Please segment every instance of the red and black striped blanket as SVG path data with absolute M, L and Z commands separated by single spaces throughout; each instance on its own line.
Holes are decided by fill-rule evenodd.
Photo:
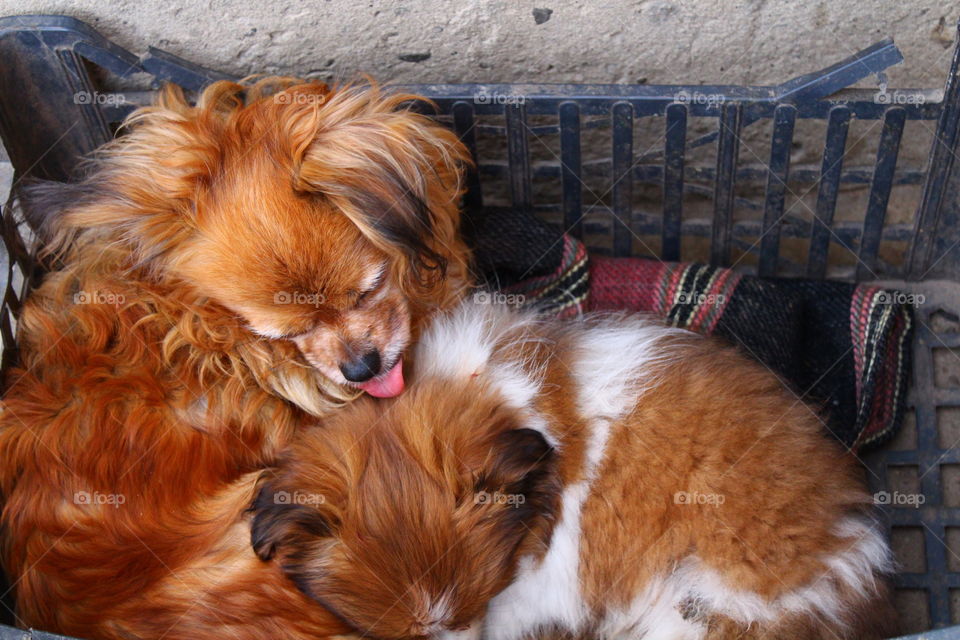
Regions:
M 869 285 L 842 282 L 751 277 L 728 269 L 688 263 L 669 263 L 643 258 L 613 258 L 588 254 L 582 243 L 531 218 L 508 211 L 489 210 L 466 225 L 465 234 L 475 253 L 475 268 L 487 286 L 527 305 L 535 305 L 558 315 L 571 316 L 590 310 L 631 310 L 656 314 L 671 324 L 728 340 L 773 370 L 800 399 L 821 408 L 825 428 L 847 447 L 855 450 L 884 441 L 894 434 L 903 417 L 909 375 L 913 313 L 903 296 Z

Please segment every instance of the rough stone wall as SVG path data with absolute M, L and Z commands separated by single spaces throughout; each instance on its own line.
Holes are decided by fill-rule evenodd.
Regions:
M 108 37 L 137 53 L 150 44 L 202 64 L 236 74 L 278 72 L 325 77 L 371 73 L 380 78 L 405 82 L 508 82 L 713 83 L 752 84 L 773 83 L 828 64 L 885 36 L 894 36 L 907 61 L 891 73 L 891 84 L 913 86 L 940 85 L 948 63 L 950 45 L 960 6 L 945 0 L 772 1 L 706 0 L 643 0 L 604 2 L 577 0 L 462 0 L 458 2 L 415 0 L 352 1 L 348 0 L 265 1 L 235 0 L 0 0 L 0 15 L 61 12 L 86 20 Z

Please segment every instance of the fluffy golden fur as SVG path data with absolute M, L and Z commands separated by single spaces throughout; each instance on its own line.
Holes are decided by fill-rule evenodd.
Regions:
M 407 107 L 414 96 L 396 95 L 368 85 L 336 87 L 271 77 L 249 84 L 218 82 L 204 91 L 193 107 L 175 87 L 164 90 L 156 106 L 137 111 L 126 124 L 127 133 L 97 153 L 82 181 L 71 185 L 38 185 L 23 202 L 48 241 L 50 272 L 24 306 L 19 327 L 20 367 L 10 372 L 0 420 L 0 469 L 4 565 L 16 585 L 18 623 L 82 637 L 220 637 L 227 626 L 235 637 L 322 637 L 344 626 L 253 557 L 247 536 L 236 528 L 253 495 L 242 491 L 242 479 L 271 463 L 297 428 L 328 414 L 359 393 L 340 373 L 343 362 L 377 349 L 381 371 L 399 370 L 402 354 L 431 311 L 457 301 L 467 283 L 467 252 L 457 236 L 460 169 L 467 153 L 451 131 Z
M 889 549 L 869 518 L 869 499 L 852 459 L 822 433 L 819 419 L 760 365 L 706 339 L 627 316 L 597 317 L 574 323 L 549 322 L 468 304 L 427 331 L 416 351 L 416 379 L 404 396 L 383 402 L 361 401 L 338 413 L 324 429 L 304 432 L 285 456 L 276 477 L 264 479 L 255 510 L 253 542 L 259 556 L 278 565 L 309 595 L 368 635 L 383 638 L 439 637 L 514 640 L 547 630 L 603 638 L 818 639 L 886 637 L 890 612 L 883 575 L 890 570 Z M 312 496 L 310 500 L 277 503 L 276 494 Z

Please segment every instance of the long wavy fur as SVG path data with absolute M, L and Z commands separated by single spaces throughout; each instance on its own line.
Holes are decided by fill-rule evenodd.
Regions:
M 46 239 L 44 258 L 53 269 L 24 306 L 19 328 L 20 367 L 8 373 L 8 389 L 0 416 L 0 491 L 5 499 L 3 556 L 7 571 L 18 580 L 18 614 L 24 623 L 81 636 L 110 635 L 103 625 L 127 594 L 138 593 L 201 548 L 211 533 L 202 520 L 177 523 L 170 514 L 269 462 L 294 431 L 355 397 L 356 393 L 333 383 L 309 366 L 291 341 L 263 339 L 245 326 L 242 319 L 179 275 L 193 256 L 189 248 L 209 203 L 230 178 L 228 160 L 246 155 L 290 172 L 289 189 L 341 212 L 390 259 L 415 310 L 445 307 L 461 296 L 467 281 L 467 252 L 457 236 L 460 172 L 468 154 L 452 132 L 409 107 L 418 97 L 387 92 L 370 83 L 335 87 L 288 78 L 268 78 L 241 83 L 217 82 L 206 89 L 192 106 L 176 86 L 164 89 L 155 105 L 137 110 L 124 125 L 125 134 L 101 149 L 83 165 L 83 179 L 71 185 L 34 187 L 28 218 Z M 122 493 L 135 508 L 104 510 L 78 507 L 76 492 Z

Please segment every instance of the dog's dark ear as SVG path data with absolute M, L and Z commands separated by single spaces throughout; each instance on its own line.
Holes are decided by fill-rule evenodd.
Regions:
M 283 548 L 298 549 L 311 540 L 331 535 L 329 524 L 321 512 L 314 506 L 295 503 L 294 494 L 284 490 L 278 490 L 269 481 L 261 485 L 250 511 L 254 514 L 251 527 L 251 544 L 258 557 L 264 561 L 270 560 Z
M 462 188 L 462 168 L 471 161 L 469 152 L 450 129 L 411 108 L 413 104 L 427 105 L 417 96 L 383 91 L 374 86 L 354 86 L 337 90 L 328 96 L 313 118 L 302 119 L 314 132 L 314 140 L 294 156 L 299 171 L 294 185 L 300 190 L 320 195 L 350 218 L 366 236 L 405 267 L 410 283 L 420 287 L 431 287 L 444 277 L 450 259 L 460 262 L 452 247 L 458 246 L 459 198 Z
M 541 432 L 532 429 L 520 428 L 503 431 L 494 437 L 487 464 L 477 478 L 475 490 L 487 500 L 511 506 L 510 512 L 518 519 L 523 520 L 536 515 L 548 515 L 554 512 L 561 488 L 557 472 L 556 452 Z
M 17 188 L 17 196 L 19 207 L 26 222 L 42 241 L 47 241 L 52 237 L 56 224 L 66 210 L 83 204 L 94 198 L 98 189 L 92 182 L 67 183 L 29 178 L 24 180 Z
M 490 489 L 511 487 L 523 482 L 530 474 L 542 471 L 553 463 L 554 451 L 541 432 L 529 428 L 507 429 L 494 437 L 489 466 L 485 469 L 482 479 L 485 486 Z
M 389 201 L 379 194 L 358 193 L 354 200 L 358 203 L 357 210 L 366 214 L 365 225 L 374 231 L 392 246 L 402 248 L 411 267 L 411 274 L 426 283 L 431 272 L 443 277 L 447 267 L 447 259 L 429 246 L 429 239 L 436 234 L 436 218 L 425 199 L 412 191 L 410 186 L 404 183 L 399 175 L 391 175 L 388 180 L 394 184 Z
M 447 267 L 447 259 L 431 246 L 433 239 L 444 237 L 448 224 L 443 225 L 428 201 L 431 196 L 424 185 L 431 177 L 432 169 L 408 158 L 411 154 L 406 145 L 394 150 L 385 142 L 369 136 L 357 139 L 345 139 L 342 143 L 337 139 L 348 135 L 344 133 L 339 136 L 328 134 L 322 144 L 314 145 L 300 169 L 300 179 L 316 193 L 322 194 L 332 204 L 343 211 L 369 238 L 387 252 L 399 252 L 410 269 L 410 275 L 424 286 L 434 277 L 442 277 Z M 363 142 L 371 147 L 363 156 Z M 346 149 L 338 150 L 338 143 Z

